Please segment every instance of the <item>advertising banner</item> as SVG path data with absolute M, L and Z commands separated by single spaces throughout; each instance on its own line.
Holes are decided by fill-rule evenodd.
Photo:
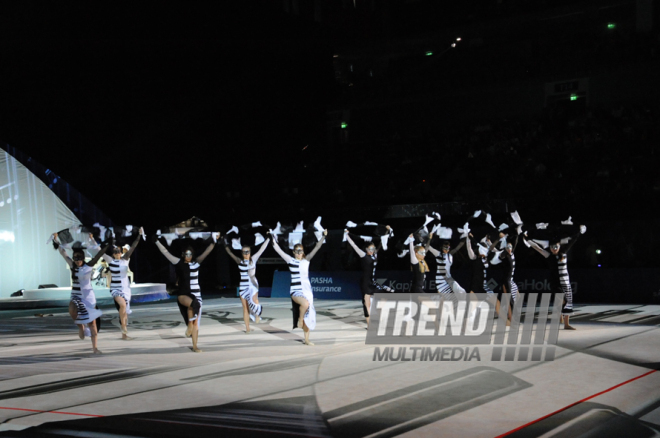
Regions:
M 569 271 L 575 303 L 637 303 L 641 304 L 660 303 L 660 269 L 573 269 Z M 310 272 L 310 280 L 315 299 L 361 299 L 360 283 L 361 271 L 325 271 L 323 272 Z M 547 269 L 518 269 L 515 274 L 515 280 L 521 293 L 538 293 L 551 292 Z M 397 292 L 407 293 L 411 291 L 412 276 L 410 271 L 377 271 L 376 281 L 391 288 Z M 274 276 L 271 297 L 288 297 L 290 288 L 290 271 L 275 271 Z M 487 280 L 488 286 L 495 292 L 501 292 L 503 280 L 501 271 L 495 269 Z M 469 269 L 452 269 L 453 277 L 468 290 L 470 275 Z M 426 290 L 435 291 L 435 273 L 430 273 L 426 279 Z

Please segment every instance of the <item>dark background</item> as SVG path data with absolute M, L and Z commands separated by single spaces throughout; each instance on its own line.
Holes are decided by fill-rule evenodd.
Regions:
M 346 220 L 375 220 L 392 224 L 402 239 L 429 211 L 442 209 L 443 217 L 457 220 L 479 208 L 502 214 L 517 208 L 529 223 L 567 218 L 589 226 L 572 264 L 584 267 L 656 267 L 653 249 L 657 244 L 658 166 L 660 71 L 657 6 L 645 0 L 605 1 L 474 0 L 457 2 L 421 0 L 282 0 L 203 4 L 144 2 L 107 5 L 26 1 L 3 6 L 0 23 L 0 138 L 43 164 L 77 189 L 118 224 L 144 225 L 148 232 L 198 215 L 215 228 L 261 220 L 265 222 L 311 220 L 322 214 L 326 227 L 341 230 Z M 588 78 L 589 92 L 575 101 L 547 99 L 544 84 Z M 158 269 L 149 262 L 144 277 L 156 278 Z M 343 260 L 342 265 L 356 268 L 356 260 Z M 388 266 L 401 267 L 395 257 Z

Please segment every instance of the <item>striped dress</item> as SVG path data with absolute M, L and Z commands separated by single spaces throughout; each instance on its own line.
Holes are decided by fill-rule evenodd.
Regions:
M 256 316 L 261 315 L 263 310 L 261 305 L 254 302 L 253 298 L 258 292 L 258 282 L 256 278 L 256 260 L 243 260 L 237 265 L 241 276 L 239 290 L 240 297 L 246 300 L 248 306 L 250 318 L 254 321 Z
M 279 246 L 275 240 L 273 242 L 273 248 L 282 258 L 287 264 L 291 274 L 290 297 L 302 297 L 310 304 L 303 318 L 305 324 L 309 330 L 314 330 L 316 325 L 316 313 L 314 305 L 314 299 L 311 284 L 309 278 L 309 270 L 310 262 L 325 240 L 325 236 L 322 236 L 310 254 L 306 257 L 299 260 L 285 253 Z M 297 328 L 299 305 L 292 301 L 293 319 L 293 328 Z
M 75 322 L 77 324 L 87 324 L 95 320 L 101 316 L 102 312 L 96 308 L 96 298 L 91 283 L 91 277 L 94 269 L 86 264 L 83 264 L 81 267 L 73 266 L 71 268 L 72 281 L 71 300 L 77 308 L 77 316 Z
M 572 290 L 569 277 L 567 263 L 568 259 L 566 253 L 561 252 L 556 255 L 551 254 L 548 258 L 552 274 L 551 278 L 551 282 L 554 290 L 565 293 L 564 299 L 566 303 L 562 310 L 562 315 L 569 315 L 573 313 Z
M 316 313 L 313 301 L 314 301 L 313 294 L 309 277 L 309 267 L 310 263 L 307 259 L 298 260 L 294 258 L 290 258 L 287 262 L 291 275 L 291 286 L 290 293 L 291 297 L 301 297 L 306 299 L 309 303 L 309 307 L 304 317 L 304 322 L 310 330 L 314 330 L 316 323 Z
M 108 264 L 111 275 L 110 293 L 114 297 L 120 297 L 124 299 L 126 303 L 126 313 L 131 314 L 130 306 L 131 294 L 130 284 L 128 279 L 129 261 L 122 258 L 118 259 L 118 260 L 104 254 L 103 258 Z
M 200 265 L 196 260 L 187 264 L 182 258 L 176 266 L 176 269 L 179 274 L 179 280 L 180 294 L 188 296 L 199 303 L 199 311 L 188 321 L 194 321 L 199 317 L 201 317 L 203 300 L 202 301 L 201 290 L 199 284 L 199 271 Z
M 487 273 L 489 266 L 489 261 L 488 257 L 482 257 L 481 260 L 483 267 L 483 290 L 487 293 L 493 293 L 493 292 L 490 288 L 487 283 Z
M 509 292 L 511 293 L 511 299 L 514 304 L 517 299 L 519 291 L 518 287 L 514 280 L 515 268 L 516 267 L 515 256 L 513 252 L 510 254 L 504 250 L 500 258 L 507 262 L 507 270 L 506 274 L 505 281 L 509 288 Z
M 436 265 L 436 274 L 435 279 L 437 292 L 442 293 L 467 293 L 453 278 L 450 271 L 453 261 L 453 255 L 450 253 L 446 253 L 443 251 L 438 251 L 429 246 L 428 249 L 435 257 Z

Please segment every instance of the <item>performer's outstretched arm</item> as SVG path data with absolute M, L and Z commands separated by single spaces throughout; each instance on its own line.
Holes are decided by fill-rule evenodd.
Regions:
M 241 259 L 235 255 L 229 247 L 227 244 L 223 245 L 225 250 L 230 257 L 238 264 L 240 264 L 241 263 Z
M 542 255 L 543 257 L 548 258 L 550 255 L 550 253 L 546 251 L 542 248 L 535 242 L 532 240 L 527 240 L 527 241 L 530 245 L 530 247 L 534 249 Z
M 348 230 L 345 230 L 346 236 L 346 238 L 349 243 L 353 248 L 360 258 L 364 257 L 367 254 L 359 248 L 350 237 Z
M 321 239 L 319 240 L 314 248 L 305 258 L 307 261 L 311 261 L 311 260 L 321 247 L 327 235 L 327 230 L 324 230 Z
M 453 255 L 459 251 L 465 244 L 465 240 L 461 240 L 457 246 L 454 249 L 450 250 L 450 254 Z
M 268 238 L 261 246 L 257 253 L 252 255 L 252 260 L 253 260 L 255 264 L 259 258 L 263 253 L 266 249 L 270 241 L 270 238 Z
M 430 244 L 434 235 L 434 233 L 430 233 L 429 235 L 429 239 L 426 245 L 425 244 L 425 249 L 430 252 L 436 257 L 440 256 L 440 252 L 432 247 L 431 244 Z
M 470 236 L 466 236 L 465 243 L 466 241 L 466 246 L 469 258 L 472 260 L 474 260 L 477 258 L 472 247 L 470 240 Z
M 129 260 L 132 254 L 139 242 L 142 234 L 143 234 L 143 231 L 141 227 L 140 230 L 135 240 L 131 245 L 131 246 L 127 252 L 121 257 L 125 260 Z
M 216 243 L 212 242 L 200 256 L 196 258 L 196 262 L 200 264 L 201 264 L 204 260 L 210 253 L 213 249 Z
M 108 250 L 112 243 L 108 242 L 105 247 L 102 248 L 90 261 L 86 263 L 88 266 L 93 267 L 107 250 Z
M 64 259 L 71 269 L 72 267 L 73 269 L 74 264 L 72 260 L 67 254 L 65 249 L 58 240 L 58 234 L 54 232 L 53 237 L 53 241 L 58 244 L 57 245 L 57 249 L 60 254 Z
M 176 265 L 180 260 L 180 258 L 178 258 L 169 253 L 169 251 L 157 240 L 155 241 L 156 245 L 160 251 L 171 263 Z
M 564 253 L 568 253 L 569 249 L 570 250 L 577 240 L 580 234 L 581 233 L 577 233 L 577 234 L 571 237 L 570 241 L 565 247 L 562 252 Z
M 414 245 L 413 239 L 410 239 L 409 246 L 409 250 L 411 262 L 413 264 L 418 264 L 419 262 L 415 254 Z M 410 237 L 413 237 L 411 233 Z
M 274 237 L 273 242 L 273 247 L 275 250 L 281 257 L 285 262 L 290 263 L 293 259 L 293 258 L 283 251 L 280 247 Z

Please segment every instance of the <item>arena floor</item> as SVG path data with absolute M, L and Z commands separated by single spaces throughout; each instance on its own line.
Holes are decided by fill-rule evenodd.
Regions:
M 578 331 L 560 331 L 556 360 L 549 362 L 493 362 L 484 354 L 481 361 L 394 362 L 373 360 L 374 347 L 365 345 L 365 325 L 361 313 L 361 303 L 350 301 L 317 301 L 318 325 L 312 336 L 315 346 L 303 346 L 301 330 L 291 331 L 290 299 L 262 299 L 265 318 L 249 334 L 245 334 L 239 299 L 205 299 L 199 347 L 205 352 L 194 354 L 174 302 L 135 305 L 129 328 L 134 341 L 121 341 L 115 309 L 106 309 L 98 345 L 104 355 L 92 356 L 89 340 L 79 341 L 76 328 L 62 309 L 53 309 L 37 317 L 34 310 L 0 312 L 0 436 L 88 436 L 92 437 L 233 436 L 366 436 L 493 437 L 660 436 L 660 371 L 660 306 L 626 305 L 579 305 L 571 321 Z

